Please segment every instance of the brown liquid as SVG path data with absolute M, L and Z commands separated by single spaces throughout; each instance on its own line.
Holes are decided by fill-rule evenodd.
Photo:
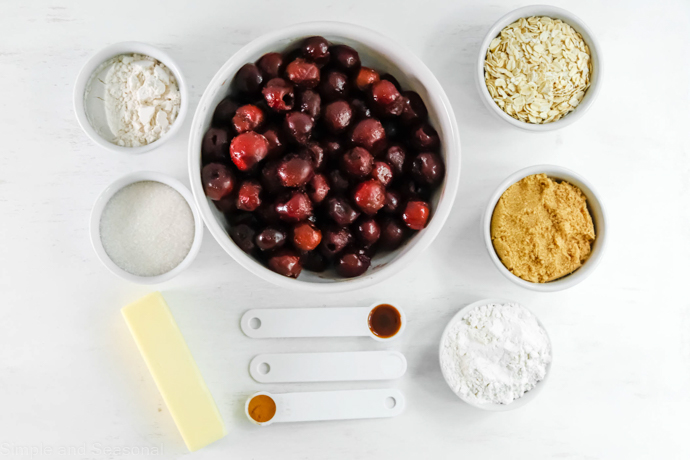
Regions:
M 250 400 L 248 408 L 249 414 L 254 421 L 261 423 L 266 422 L 272 419 L 276 412 L 276 405 L 274 400 L 270 397 L 266 395 L 257 395 Z
M 402 322 L 400 313 L 394 306 L 387 304 L 382 304 L 373 308 L 369 315 L 368 321 L 370 329 L 375 336 L 382 338 L 389 338 L 397 334 L 401 327 Z

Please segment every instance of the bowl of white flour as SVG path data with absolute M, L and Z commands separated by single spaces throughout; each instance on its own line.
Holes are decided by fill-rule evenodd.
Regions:
M 499 299 L 486 299 L 468 305 L 460 310 L 451 320 L 443 332 L 439 352 L 442 373 L 449 386 L 460 399 L 470 405 L 484 410 L 497 411 L 511 410 L 522 406 L 534 399 L 543 387 L 551 366 L 552 358 L 551 341 L 544 327 L 535 315 L 525 307 L 515 302 Z
M 187 90 L 184 78 L 178 66 L 167 53 L 147 44 L 136 42 L 124 42 L 108 46 L 91 57 L 81 70 L 74 88 L 74 108 L 77 119 L 84 132 L 96 143 L 110 151 L 129 153 L 144 153 L 160 146 L 175 135 L 181 129 L 187 110 Z

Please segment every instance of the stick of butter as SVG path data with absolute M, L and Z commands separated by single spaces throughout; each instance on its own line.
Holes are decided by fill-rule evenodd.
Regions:
M 189 450 L 195 451 L 225 436 L 227 432 L 216 404 L 165 301 L 160 292 L 154 292 L 123 308 L 122 313 L 163 398 Z

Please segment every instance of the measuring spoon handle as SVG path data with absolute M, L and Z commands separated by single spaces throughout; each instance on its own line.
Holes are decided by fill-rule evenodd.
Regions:
M 399 415 L 404 411 L 406 402 L 403 393 L 396 389 L 372 389 L 370 390 L 359 390 L 291 393 L 271 395 L 276 400 L 277 411 L 273 422 L 294 422 L 359 419 L 393 417 Z
M 241 323 L 242 330 L 249 338 L 285 338 L 308 337 L 347 337 L 370 336 L 367 320 L 371 307 L 356 307 L 354 308 L 296 308 L 274 309 L 253 309 L 248 311 L 242 316 Z

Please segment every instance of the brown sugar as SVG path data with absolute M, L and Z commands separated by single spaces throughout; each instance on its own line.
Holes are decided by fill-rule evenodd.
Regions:
M 518 277 L 530 282 L 543 283 L 555 280 L 567 275 L 580 268 L 590 255 L 595 233 L 593 222 L 587 206 L 586 197 L 579 188 L 565 181 L 554 181 L 542 173 L 526 177 L 509 187 L 500 198 L 494 210 L 491 223 L 491 236 L 494 249 L 505 267 Z

